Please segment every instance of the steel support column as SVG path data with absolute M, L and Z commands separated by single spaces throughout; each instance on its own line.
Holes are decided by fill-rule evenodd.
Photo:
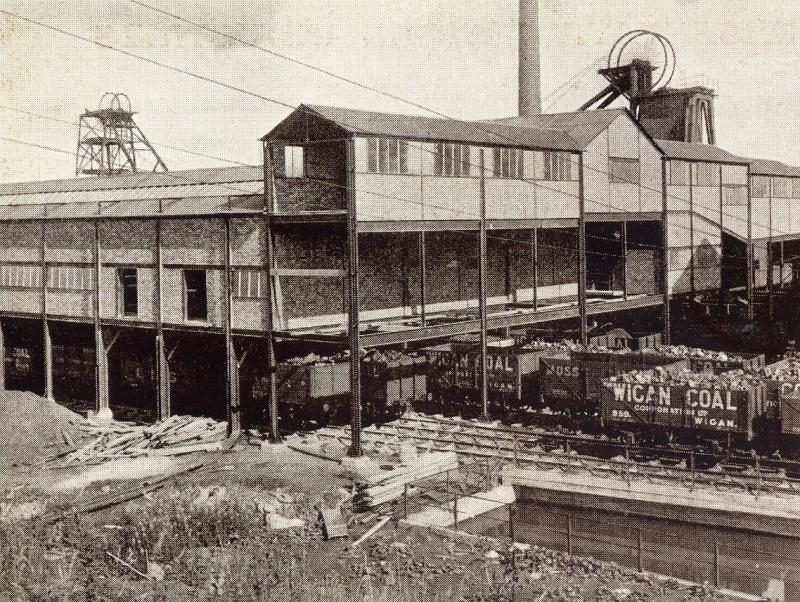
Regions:
M 155 220 L 155 234 L 156 240 L 155 251 L 156 273 L 156 306 L 155 310 L 156 316 L 156 337 L 155 341 L 156 367 L 156 391 L 157 407 L 159 420 L 166 420 L 171 414 L 170 386 L 171 382 L 163 325 L 163 260 L 162 237 L 162 223 L 160 218 Z
M 226 217 L 224 222 L 225 228 L 225 293 L 226 297 L 224 330 L 226 363 L 226 403 L 227 433 L 229 437 L 241 431 L 241 413 L 239 391 L 239 379 L 238 360 L 233 337 L 233 281 L 232 258 L 232 248 L 230 226 L 230 218 Z
M 426 233 L 422 231 L 418 233 L 419 278 L 420 292 L 420 318 L 422 327 L 426 327 L 427 323 L 427 311 L 426 307 L 427 301 L 427 261 L 426 238 Z
M 661 219 L 662 239 L 662 263 L 661 268 L 663 304 L 663 343 L 667 345 L 671 344 L 671 325 L 670 302 L 669 271 L 669 242 L 668 219 L 667 170 L 667 166 L 666 157 L 662 157 L 662 215 Z
M 479 154 L 480 183 L 479 216 L 479 272 L 478 276 L 479 296 L 480 342 L 480 382 L 479 380 L 482 412 L 482 417 L 488 421 L 489 415 L 488 389 L 487 346 L 487 288 L 486 277 L 487 249 L 485 163 L 484 149 L 480 149 Z
M 363 455 L 361 440 L 362 417 L 361 398 L 360 324 L 359 315 L 359 265 L 358 230 L 355 187 L 354 143 L 352 137 L 346 141 L 346 189 L 347 225 L 348 321 L 348 332 L 350 355 L 351 428 L 351 445 L 349 455 L 356 457 Z
M 694 183 L 694 163 L 689 163 L 689 222 L 690 254 L 690 291 L 693 298 L 695 294 L 695 268 L 696 264 L 695 251 L 694 224 L 694 197 L 693 193 Z
M 532 237 L 531 245 L 532 249 L 532 302 L 534 310 L 538 310 L 538 293 L 539 271 L 538 242 L 538 228 L 534 228 L 531 235 Z
M 43 384 L 43 396 L 48 399 L 54 399 L 53 388 L 52 340 L 51 340 L 48 317 L 48 285 L 49 273 L 46 254 L 47 245 L 46 242 L 46 223 L 43 219 L 41 226 L 41 237 L 40 256 L 42 277 L 41 294 L 42 344 Z
M 747 301 L 747 319 L 752 321 L 754 317 L 754 258 L 752 232 L 752 196 L 748 190 L 747 203 L 747 281 L 746 287 Z M 748 168 L 748 183 L 750 180 L 749 166 Z
M 767 278 L 768 298 L 768 316 L 771 322 L 774 318 L 774 270 L 773 266 L 774 262 L 773 246 L 773 242 L 772 238 L 773 234 L 772 207 L 772 198 L 770 197 L 768 206 L 769 210 L 769 219 L 768 221 L 769 229 L 767 245 L 767 254 L 768 274 Z M 749 190 L 747 194 L 751 194 Z
M 268 429 L 271 441 L 275 443 L 280 441 L 276 379 L 277 366 L 274 348 L 274 304 L 275 300 L 273 275 L 274 255 L 274 239 L 272 227 L 272 215 L 275 209 L 274 188 L 274 156 L 272 144 L 265 143 L 263 150 L 264 172 L 264 196 L 263 200 L 264 222 L 264 259 L 266 270 L 267 301 L 266 306 L 266 338 L 265 336 L 268 384 Z
M 621 243 L 622 265 L 622 274 L 623 300 L 628 298 L 627 262 L 628 246 L 628 233 L 627 222 L 623 221 L 621 224 Z
M 101 322 L 101 297 L 102 285 L 100 230 L 100 220 L 94 220 L 94 233 L 93 256 L 94 261 L 93 296 L 93 315 L 95 342 L 95 409 L 97 417 L 108 421 L 113 417 L 109 405 L 108 354 L 104 340 Z
M 578 303 L 580 323 L 580 331 L 581 343 L 585 345 L 588 344 L 588 327 L 586 306 L 587 298 L 587 287 L 586 283 L 587 275 L 586 238 L 585 197 L 585 188 L 584 157 L 582 151 L 578 156 L 579 182 L 579 192 L 578 203 L 579 207 L 578 232 Z
M 2 320 L 0 320 L 0 391 L 6 390 L 5 367 L 5 339 Z

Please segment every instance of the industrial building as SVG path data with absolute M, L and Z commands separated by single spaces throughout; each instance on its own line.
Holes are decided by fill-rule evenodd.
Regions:
M 793 249 L 800 237 L 800 168 L 736 156 L 714 145 L 713 92 L 706 89 L 634 89 L 631 108 L 606 108 L 559 114 L 540 114 L 535 16 L 521 22 L 520 115 L 485 122 L 380 113 L 303 104 L 263 136 L 264 165 L 161 173 L 118 173 L 62 180 L 0 185 L 0 310 L 5 387 L 29 389 L 105 415 L 124 417 L 131 406 L 140 418 L 158 419 L 177 412 L 227 418 L 230 430 L 261 423 L 277 434 L 274 364 L 284 359 L 313 352 L 410 346 L 462 334 L 576 320 L 585 340 L 590 320 L 628 321 L 637 312 L 658 316 L 664 337 L 669 342 L 671 304 L 700 294 L 722 307 L 734 296 L 750 320 L 758 310 L 773 311 L 773 297 L 793 283 Z M 359 362 L 351 361 L 352 391 L 359 396 Z

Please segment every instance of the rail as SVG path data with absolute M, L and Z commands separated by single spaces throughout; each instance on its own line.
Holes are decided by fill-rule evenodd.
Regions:
M 573 555 L 590 556 L 601 561 L 613 561 L 642 573 L 649 571 L 701 583 L 708 582 L 716 588 L 726 587 L 758 595 L 777 583 L 793 592 L 800 592 L 800 556 L 728 543 L 717 538 L 688 538 L 666 530 L 563 511 L 549 508 L 541 512 L 537 507 L 526 508 L 527 504 L 503 503 L 486 493 L 498 482 L 500 462 L 485 458 L 406 485 L 401 503 L 394 508 L 396 518 L 408 519 L 432 509 L 451 514 L 450 526 L 456 530 L 478 536 L 488 536 L 508 542 L 526 542 Z M 525 553 L 525 546 L 510 546 L 502 557 L 512 572 L 516 571 L 517 563 Z M 493 508 L 482 514 L 462 518 L 461 508 L 475 502 L 490 503 Z
M 740 490 L 758 497 L 764 494 L 800 495 L 800 479 L 788 476 L 784 470 L 775 470 L 763 466 L 759 458 L 755 458 L 753 466 L 737 464 L 726 457 L 716 458 L 710 469 L 703 469 L 711 455 L 689 451 L 687 459 L 680 455 L 644 455 L 642 449 L 608 441 L 582 441 L 580 454 L 569 441 L 548 450 L 543 444 L 547 435 L 521 435 L 516 431 L 468 422 L 439 423 L 436 419 L 415 417 L 400 420 L 383 428 L 368 427 L 363 432 L 364 441 L 398 449 L 403 441 L 412 441 L 420 448 L 435 451 L 455 451 L 464 463 L 488 460 L 519 466 L 526 465 L 541 468 L 588 472 L 594 476 L 617 476 L 629 482 L 634 478 L 643 478 L 652 481 L 666 482 L 693 490 L 702 487 L 712 487 L 719 490 Z M 316 432 L 318 437 L 335 439 L 347 445 L 349 434 L 348 426 L 341 429 L 322 429 Z

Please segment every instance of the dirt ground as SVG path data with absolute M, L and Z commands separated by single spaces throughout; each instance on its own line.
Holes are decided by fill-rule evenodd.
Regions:
M 80 443 L 80 433 L 70 428 L 65 440 L 64 426 L 72 426 L 73 415 L 41 399 L 29 399 L 0 393 L 0 406 L 29 402 L 27 431 L 7 428 L 1 433 L 7 445 L 0 445 L 0 601 L 100 601 L 123 600 L 194 602 L 207 600 L 320 602 L 360 600 L 369 602 L 510 601 L 674 601 L 727 600 L 708 587 L 683 588 L 675 582 L 660 582 L 620 567 L 534 547 L 509 547 L 508 543 L 434 533 L 423 528 L 402 526 L 398 504 L 386 504 L 375 511 L 358 514 L 352 508 L 353 478 L 343 464 L 243 436 L 231 450 L 194 453 L 180 456 L 119 459 L 97 465 L 65 468 L 43 468 L 37 459 Z M 347 527 L 347 538 L 326 540 L 320 510 L 341 507 Z M 36 438 L 25 439 L 25 448 L 15 449 L 26 433 L 36 431 L 37 421 L 49 421 L 55 417 L 62 421 Z M 351 545 L 383 519 L 390 519 L 359 546 Z

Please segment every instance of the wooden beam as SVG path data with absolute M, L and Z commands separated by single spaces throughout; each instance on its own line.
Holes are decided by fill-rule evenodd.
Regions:
M 667 168 L 666 157 L 662 157 L 662 218 L 661 222 L 662 234 L 662 293 L 663 297 L 662 301 L 663 311 L 663 343 L 667 345 L 671 344 L 671 326 L 670 303 L 669 276 L 669 248 L 668 219 L 669 215 L 668 208 L 667 181 Z
M 747 279 L 746 285 L 747 303 L 747 317 L 751 322 L 754 318 L 754 256 L 752 230 L 752 196 L 748 189 L 747 204 Z M 750 181 L 749 172 L 749 165 L 748 168 L 748 182 Z
M 622 277 L 623 299 L 628 299 L 628 286 L 627 269 L 628 265 L 627 261 L 628 249 L 628 232 L 627 221 L 621 221 L 621 243 L 622 265 Z
M 581 341 L 584 345 L 588 344 L 588 327 L 586 307 L 587 297 L 587 287 L 586 285 L 587 273 L 586 240 L 585 193 L 584 157 L 582 151 L 578 156 L 579 182 L 579 200 L 578 243 L 578 300 L 580 324 L 580 331 Z
M 225 306 L 224 329 L 226 364 L 226 401 L 227 435 L 229 437 L 236 433 L 241 431 L 241 414 L 239 392 L 239 376 L 238 363 L 232 331 L 233 325 L 233 284 L 232 255 L 232 245 L 230 227 L 230 218 L 226 218 L 224 222 L 225 234 Z
M 264 231 L 264 261 L 267 273 L 266 333 L 266 345 L 268 385 L 268 429 L 271 440 L 275 443 L 280 442 L 280 432 L 278 418 L 278 405 L 276 381 L 277 366 L 274 349 L 274 306 L 275 302 L 273 272 L 275 266 L 273 233 L 271 216 L 274 211 L 274 152 L 271 144 L 265 143 L 263 147 L 264 182 L 264 196 L 263 203 L 264 219 L 263 223 Z
M 95 411 L 98 418 L 109 421 L 113 416 L 110 408 L 108 364 L 108 354 L 106 345 L 104 341 L 101 320 L 101 292 L 102 286 L 100 224 L 100 220 L 96 219 L 94 225 L 93 257 L 94 261 L 93 296 L 93 316 L 95 339 Z
M 488 388 L 487 347 L 487 273 L 487 246 L 486 213 L 485 150 L 480 148 L 479 153 L 480 185 L 479 190 L 480 197 L 479 202 L 480 227 L 479 232 L 479 268 L 478 287 L 480 331 L 480 389 L 482 413 L 482 419 L 489 420 Z
M 46 254 L 47 247 L 46 240 L 46 221 L 41 222 L 41 235 L 40 256 L 42 276 L 41 301 L 42 337 L 43 341 L 42 345 L 43 383 L 43 396 L 48 399 L 54 399 L 53 388 L 52 340 L 51 339 L 48 318 L 48 281 L 49 275 Z
M 531 244 L 532 248 L 533 277 L 532 288 L 532 295 L 533 309 L 538 311 L 538 293 L 539 271 L 538 237 L 538 228 L 533 228 L 532 233 L 532 240 Z
M 158 218 L 155 222 L 155 230 L 156 242 L 155 249 L 156 271 L 156 341 L 156 347 L 155 351 L 156 357 L 156 392 L 158 415 L 160 420 L 165 420 L 171 416 L 171 380 L 169 368 L 169 359 L 166 352 L 166 345 L 164 337 L 163 318 L 163 259 L 162 236 L 162 220 Z
M 420 312 L 421 326 L 424 327 L 427 325 L 427 260 L 426 237 L 426 233 L 422 231 L 418 233 L 419 274 L 420 296 Z
M 6 390 L 5 365 L 5 338 L 3 328 L 3 323 L 0 319 L 0 391 Z
M 359 270 L 358 227 L 356 205 L 355 182 L 354 143 L 352 139 L 346 141 L 346 200 L 348 215 L 347 242 L 348 302 L 348 332 L 350 355 L 351 426 L 351 446 L 348 454 L 356 458 L 363 454 L 361 442 L 361 416 L 362 410 L 361 405 L 360 324 L 359 313 L 360 309 L 359 298 Z

